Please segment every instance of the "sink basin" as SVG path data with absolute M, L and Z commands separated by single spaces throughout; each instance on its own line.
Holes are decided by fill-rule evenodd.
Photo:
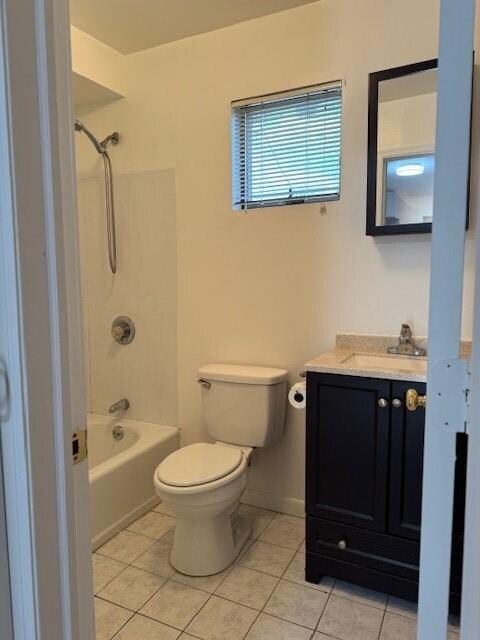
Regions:
M 417 358 L 405 356 L 364 354 L 358 353 L 354 353 L 341 362 L 342 364 L 356 368 L 369 369 L 369 368 L 384 369 L 417 373 L 422 374 L 426 374 L 427 370 L 427 360 L 424 358 Z

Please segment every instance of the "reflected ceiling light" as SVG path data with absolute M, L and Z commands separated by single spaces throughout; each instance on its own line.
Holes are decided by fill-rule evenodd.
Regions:
M 424 165 L 419 163 L 412 164 L 408 164 L 402 165 L 396 168 L 396 175 L 404 177 L 407 176 L 415 176 L 423 174 L 424 170 Z

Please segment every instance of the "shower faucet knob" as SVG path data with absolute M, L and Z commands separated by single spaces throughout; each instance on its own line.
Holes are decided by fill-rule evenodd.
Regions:
M 132 320 L 125 316 L 120 316 L 115 318 L 112 324 L 111 331 L 113 338 L 120 344 L 125 345 L 130 344 L 133 340 L 135 336 L 135 326 Z

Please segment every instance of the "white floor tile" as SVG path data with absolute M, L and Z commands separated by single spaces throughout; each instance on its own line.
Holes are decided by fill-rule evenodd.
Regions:
M 256 621 L 247 635 L 245 640 L 309 640 L 311 636 L 311 630 L 301 627 L 289 622 L 271 616 L 264 613 L 262 613 Z
M 161 541 L 159 541 L 150 546 L 147 551 L 135 559 L 132 564 L 136 567 L 164 577 L 169 578 L 175 573 L 175 569 L 171 565 L 170 560 L 171 546 Z
M 133 615 L 133 613 L 114 604 L 105 601 L 95 597 L 95 611 L 96 633 L 96 640 L 111 640 L 115 633 L 121 629 L 124 625 Z
M 346 582 L 336 581 L 333 590 L 333 594 L 361 603 L 376 607 L 382 610 L 386 608 L 388 597 L 386 594 Z
M 127 530 L 122 531 L 97 550 L 98 554 L 106 556 L 123 563 L 129 564 L 146 551 L 154 542 L 151 538 L 140 535 Z
M 206 593 L 201 591 L 169 580 L 145 605 L 140 612 L 145 615 L 165 624 L 179 629 L 184 630 L 189 623 L 207 601 L 210 596 Z
M 167 515 L 151 511 L 140 518 L 130 525 L 129 525 L 128 530 L 153 538 L 158 540 L 174 527 L 175 523 L 175 518 Z
M 278 582 L 278 578 L 240 566 L 236 566 L 225 579 L 217 589 L 216 594 L 234 602 L 248 606 L 259 610 L 263 608 Z
M 115 637 L 115 640 L 176 640 L 182 632 L 178 630 L 138 614 L 136 614 L 121 630 Z
M 231 570 L 231 567 L 229 567 L 222 572 L 208 576 L 189 576 L 176 572 L 174 574 L 171 579 L 176 582 L 210 593 L 213 593 L 222 582 Z
M 305 518 L 290 515 L 281 513 L 277 513 L 274 519 L 298 526 L 302 527 L 303 529 L 305 526 Z
M 378 638 L 383 618 L 383 611 L 374 607 L 333 595 L 331 595 L 320 620 L 318 627 L 318 631 L 342 640 L 377 640 Z
M 92 556 L 94 591 L 95 595 L 99 591 L 123 570 L 127 565 L 124 564 L 110 558 L 94 553 Z
M 305 551 L 301 548 L 296 554 L 290 563 L 282 578 L 295 583 L 327 593 L 330 593 L 335 582 L 334 579 L 325 576 L 318 584 L 307 582 L 305 579 Z
M 386 609 L 391 612 L 411 618 L 416 619 L 417 615 L 417 610 L 418 608 L 417 603 L 398 598 L 394 596 L 389 596 Z
M 289 582 L 281 580 L 266 605 L 264 611 L 267 613 L 291 622 L 297 624 L 302 625 L 311 629 L 315 629 L 328 599 L 328 595 L 319 591 Z
M 131 610 L 136 611 L 143 606 L 162 585 L 167 579 L 131 566 L 125 569 L 104 588 L 98 593 L 99 597 Z
M 293 557 L 295 552 L 293 550 L 277 546 L 261 541 L 255 541 L 249 548 L 239 561 L 239 565 L 256 570 L 262 571 L 271 575 L 279 577 L 282 575 Z
M 258 614 L 255 610 L 246 607 L 223 599 L 213 595 L 212 597 L 198 614 L 192 621 L 187 628 L 187 632 L 203 640 L 243 640 Z
M 274 518 L 259 536 L 259 540 L 297 551 L 304 540 L 305 534 L 305 528 L 297 525 Z

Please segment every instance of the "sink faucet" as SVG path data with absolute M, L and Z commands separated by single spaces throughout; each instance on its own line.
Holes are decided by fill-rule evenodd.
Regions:
M 426 350 L 417 346 L 414 341 L 412 331 L 409 325 L 404 323 L 401 328 L 398 345 L 396 346 L 389 347 L 387 351 L 391 354 L 395 354 L 413 356 L 426 356 Z
M 110 406 L 108 410 L 110 414 L 116 413 L 116 412 L 121 410 L 124 411 L 128 410 L 130 406 L 128 399 L 121 399 L 115 403 Z

